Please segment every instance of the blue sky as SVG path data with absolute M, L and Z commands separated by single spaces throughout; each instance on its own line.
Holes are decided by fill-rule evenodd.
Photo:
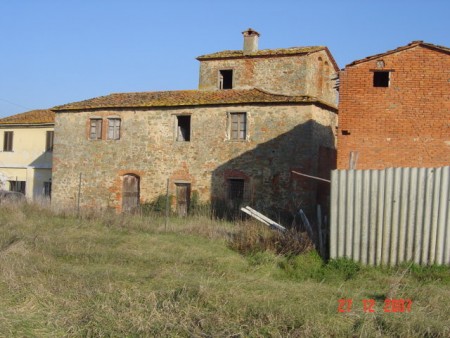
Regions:
M 146 0 L 1 0 L 0 8 L 0 118 L 34 109 L 49 108 L 53 106 L 118 92 L 123 92 L 195 89 L 198 83 L 198 65 L 197 56 L 222 50 L 242 48 L 242 31 L 250 27 L 261 33 L 259 49 L 320 45 L 326 45 L 334 56 L 340 68 L 355 60 L 402 46 L 414 40 L 418 40 L 450 47 L 450 0 L 380 0 L 376 1 L 356 0 L 323 0 L 319 1 L 287 0 L 208 1 L 192 0 Z

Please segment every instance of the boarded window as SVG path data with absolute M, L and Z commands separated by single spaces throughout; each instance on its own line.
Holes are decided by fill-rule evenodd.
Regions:
M 389 87 L 389 80 L 390 78 L 389 73 L 391 72 L 387 71 L 375 71 L 373 74 L 373 86 L 376 87 Z
M 230 113 L 229 117 L 230 123 L 230 139 L 235 140 L 245 140 L 246 138 L 246 123 L 247 125 L 246 118 L 246 113 Z
M 8 150 L 9 152 L 13 151 L 13 131 L 5 131 L 4 134 L 4 140 L 3 147 L 3 151 L 7 152 Z
M 233 87 L 233 70 L 220 70 L 219 73 L 219 89 L 232 89 Z
M 9 181 L 10 183 L 10 191 L 19 192 L 25 195 L 26 189 L 26 182 L 24 181 Z
M 236 179 L 229 179 L 228 182 L 228 194 L 229 200 L 234 201 L 242 201 L 244 197 L 244 191 L 245 183 L 244 179 L 238 179 L 234 178 Z
M 120 138 L 120 134 L 121 120 L 118 118 L 109 118 L 108 121 L 108 139 L 113 140 L 119 140 Z
M 179 141 L 190 141 L 191 120 L 191 116 L 187 115 L 179 115 L 181 116 L 177 116 L 177 136 L 176 140 Z
M 52 186 L 52 182 L 44 182 L 44 186 L 43 191 L 44 196 L 51 198 Z
M 102 137 L 102 119 L 91 119 L 90 122 L 90 139 L 95 140 L 101 139 Z
M 49 152 L 53 151 L 54 137 L 54 131 L 47 131 L 46 134 L 46 151 L 50 151 Z

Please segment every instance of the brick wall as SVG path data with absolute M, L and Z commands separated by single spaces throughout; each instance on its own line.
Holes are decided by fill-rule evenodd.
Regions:
M 122 200 L 122 182 L 124 174 L 133 174 L 140 177 L 140 198 L 142 203 L 153 201 L 166 192 L 166 179 L 170 180 L 170 195 L 176 195 L 176 182 L 187 182 L 191 184 L 191 192 L 198 194 L 201 201 L 209 202 L 213 199 L 227 199 L 227 179 L 235 177 L 246 179 L 246 199 L 254 205 L 287 209 L 300 202 L 306 208 L 314 206 L 316 195 L 316 183 L 292 176 L 289 170 L 299 170 L 313 175 L 317 173 L 317 165 L 320 146 L 334 148 L 336 117 L 334 113 L 311 104 L 289 105 L 256 105 L 147 109 L 136 110 L 124 109 L 87 111 L 82 112 L 58 113 L 55 124 L 55 141 L 53 164 L 53 205 L 57 208 L 74 208 L 77 203 L 79 177 L 82 173 L 81 198 L 81 208 L 113 208 L 120 212 Z M 89 118 L 94 116 L 105 119 L 111 115 L 120 117 L 122 122 L 120 140 L 89 140 Z M 227 117 L 229 112 L 247 112 L 247 139 L 243 141 L 230 141 L 227 129 Z M 176 141 L 176 115 L 187 114 L 191 116 L 191 142 Z
M 338 150 L 337 164 L 339 169 L 349 169 L 350 152 L 358 152 L 357 169 L 378 169 L 390 167 L 436 167 L 450 164 L 450 55 L 421 46 L 417 46 L 395 53 L 381 56 L 379 59 L 371 60 L 346 67 L 340 74 L 340 92 L 339 115 Z M 389 87 L 373 87 L 373 72 L 377 69 L 377 60 L 383 60 L 385 69 L 390 71 L 390 80 Z

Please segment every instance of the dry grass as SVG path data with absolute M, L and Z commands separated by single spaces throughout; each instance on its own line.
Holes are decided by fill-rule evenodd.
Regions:
M 239 253 L 246 255 L 267 251 L 279 255 L 289 256 L 303 254 L 312 250 L 314 246 L 312 242 L 306 234 L 293 229 L 282 232 L 270 229 L 267 227 L 248 221 L 239 224 L 237 230 L 230 237 L 228 241 L 228 246 Z
M 411 336 L 446 337 L 450 335 L 450 273 L 447 268 L 422 268 L 414 266 L 404 266 L 394 269 L 366 268 L 345 260 L 324 264 L 313 250 L 301 256 L 281 256 L 265 249 L 242 255 L 228 247 L 229 234 L 239 233 L 239 226 L 199 216 L 193 219 L 171 219 L 166 229 L 164 218 L 133 216 L 126 217 L 109 214 L 84 216 L 80 218 L 53 214 L 43 207 L 25 205 L 21 208 L 0 206 L 0 336 L 9 337 L 55 336 L 94 337 L 115 336 L 236 337 Z M 412 313 L 383 313 L 383 300 L 388 296 L 413 299 Z M 340 298 L 353 298 L 354 308 L 350 313 L 337 313 Z M 361 301 L 367 298 L 377 299 L 376 313 L 363 313 Z

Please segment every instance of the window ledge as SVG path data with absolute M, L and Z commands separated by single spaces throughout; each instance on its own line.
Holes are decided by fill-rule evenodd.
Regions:
M 238 143 L 244 143 L 249 142 L 251 141 L 246 139 L 238 140 L 233 139 L 224 140 L 227 141 L 225 142 Z

